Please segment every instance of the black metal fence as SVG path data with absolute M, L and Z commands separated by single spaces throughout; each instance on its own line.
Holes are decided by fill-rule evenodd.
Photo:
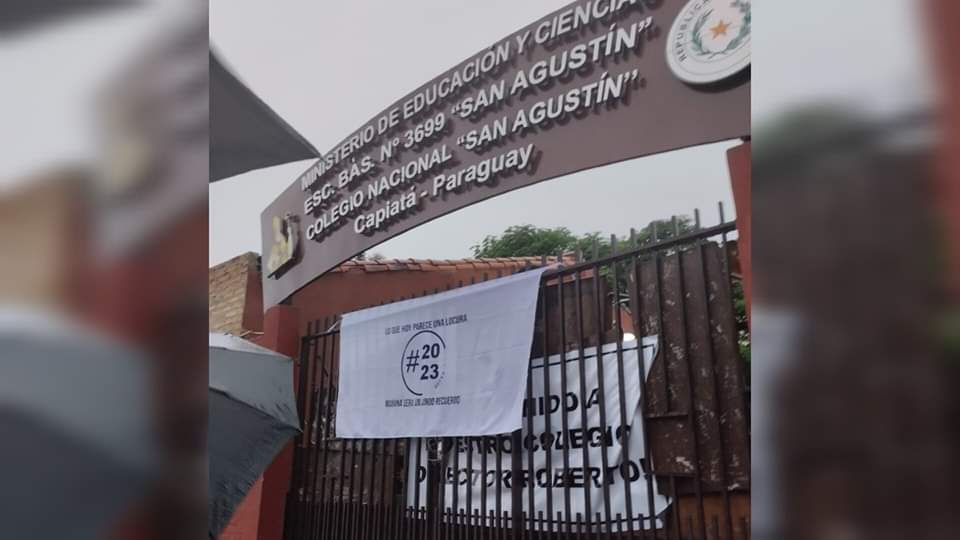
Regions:
M 293 477 L 286 507 L 285 539 L 504 539 L 539 538 L 749 539 L 749 424 L 743 346 L 745 330 L 735 311 L 736 242 L 726 238 L 735 229 L 732 221 L 701 229 L 698 212 L 693 232 L 683 235 L 677 225 L 667 239 L 658 239 L 656 227 L 644 242 L 611 240 L 612 254 L 601 259 L 596 243 L 590 256 L 568 256 L 557 269 L 547 270 L 542 279 L 522 430 L 497 437 L 365 440 L 336 439 L 334 435 L 338 372 L 339 320 L 315 321 L 303 341 L 299 369 L 298 405 L 304 431 L 295 444 Z M 588 419 L 588 403 L 597 408 Z

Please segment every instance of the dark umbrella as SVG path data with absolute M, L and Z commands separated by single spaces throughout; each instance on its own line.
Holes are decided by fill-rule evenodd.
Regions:
M 293 388 L 293 361 L 288 357 L 233 336 L 211 333 L 209 347 L 209 424 L 208 433 L 209 477 L 209 536 L 215 540 L 229 521 L 235 509 L 255 482 L 290 438 L 300 430 Z
M 61 538 L 90 539 L 105 537 L 130 506 L 142 500 L 155 469 L 156 460 L 149 405 L 150 381 L 144 358 L 131 349 L 114 342 L 75 322 L 51 313 L 0 307 L 0 492 L 0 535 L 4 538 L 57 539 Z
M 209 94 L 210 118 L 209 153 L 210 183 L 248 171 L 300 160 L 319 158 L 320 153 L 309 142 L 285 121 L 224 66 L 211 51 L 209 73 Z

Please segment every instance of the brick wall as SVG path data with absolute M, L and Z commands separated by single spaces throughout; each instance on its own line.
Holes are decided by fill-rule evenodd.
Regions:
M 210 331 L 227 333 L 240 336 L 252 331 L 258 332 L 262 330 L 262 288 L 259 271 L 259 258 L 256 253 L 248 252 L 209 269 L 209 325 Z

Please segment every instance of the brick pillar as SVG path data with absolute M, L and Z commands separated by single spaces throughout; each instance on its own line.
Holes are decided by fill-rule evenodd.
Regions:
M 955 31 L 954 24 L 960 14 L 960 4 L 954 0 L 929 0 L 927 22 L 931 30 L 930 35 L 934 53 L 934 76 L 944 99 L 937 109 L 940 132 L 940 137 L 937 173 L 934 188 L 934 198 L 945 241 L 947 285 L 954 300 L 960 299 L 960 98 L 960 70 L 956 62 L 956 52 L 960 42 L 960 35 Z
M 243 500 L 236 508 L 231 519 L 221 532 L 218 540 L 257 540 L 260 517 L 260 512 L 262 497 L 263 476 L 261 476 L 253 485 Z
M 751 142 L 747 141 L 742 144 L 727 150 L 727 159 L 736 210 L 736 218 L 738 234 L 738 247 L 743 279 L 744 296 L 748 321 L 750 320 L 752 288 L 751 247 Z
M 291 440 L 278 455 L 264 473 L 261 498 L 258 533 L 257 540 L 282 540 L 285 504 L 292 474 L 293 444 Z M 267 310 L 264 317 L 264 333 L 258 344 L 294 358 L 298 356 L 300 343 L 298 310 L 292 306 L 278 305 Z M 294 388 L 297 388 L 298 371 L 295 367 L 294 376 Z

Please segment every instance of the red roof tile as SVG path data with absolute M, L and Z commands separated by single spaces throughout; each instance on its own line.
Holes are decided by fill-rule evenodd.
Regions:
M 495 270 L 502 270 L 504 274 L 513 269 L 520 269 L 525 266 L 538 267 L 542 265 L 541 257 L 511 257 L 503 258 L 461 259 L 457 260 L 439 259 L 390 259 L 368 260 L 355 260 L 347 261 L 331 271 L 334 272 L 362 271 L 367 272 L 398 271 L 447 271 L 459 269 L 472 270 L 493 270 L 492 274 L 496 274 Z M 557 263 L 557 257 L 547 257 L 547 264 Z M 572 258 L 564 258 L 564 262 L 569 265 L 574 262 Z

